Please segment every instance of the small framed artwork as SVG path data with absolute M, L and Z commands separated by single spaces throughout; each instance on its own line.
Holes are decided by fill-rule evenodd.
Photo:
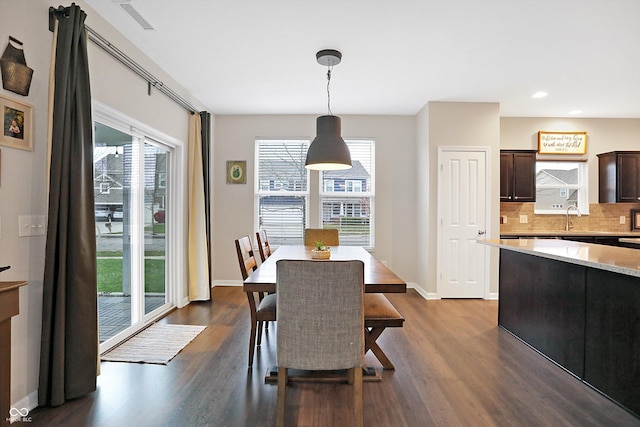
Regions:
M 587 150 L 587 131 L 573 132 L 561 132 L 539 131 L 538 134 L 538 150 L 539 154 L 559 154 L 582 155 L 586 154 Z
M 33 150 L 33 106 L 29 104 L 11 99 L 0 95 L 0 112 L 2 115 L 2 122 L 3 128 L 0 137 L 0 145 L 31 151 Z
M 229 184 L 246 184 L 246 161 L 239 161 L 233 160 L 231 161 L 227 161 L 226 173 L 227 175 L 226 182 Z
M 640 210 L 638 209 L 635 209 L 631 210 L 631 231 L 640 231 Z

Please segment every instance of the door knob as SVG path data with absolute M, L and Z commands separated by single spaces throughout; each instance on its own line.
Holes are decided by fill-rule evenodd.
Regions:
M 484 235 L 485 233 L 485 231 L 479 230 L 478 233 L 478 235 Z

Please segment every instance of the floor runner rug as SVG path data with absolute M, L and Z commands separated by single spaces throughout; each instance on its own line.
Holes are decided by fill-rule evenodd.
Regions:
M 118 346 L 110 350 L 101 356 L 101 361 L 131 362 L 138 363 L 161 364 L 165 365 L 172 359 L 190 342 L 200 333 L 205 329 L 205 326 L 191 325 L 167 324 L 157 324 L 157 323 L 140 332 Z

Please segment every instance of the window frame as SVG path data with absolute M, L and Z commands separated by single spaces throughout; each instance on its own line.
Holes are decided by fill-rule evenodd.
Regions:
M 303 222 L 300 236 L 293 236 L 296 244 L 303 244 L 304 240 L 304 229 L 308 227 L 309 221 L 310 189 L 310 173 L 304 166 L 307 151 L 311 140 L 304 138 L 255 138 L 254 157 L 254 230 L 258 231 L 264 228 L 267 232 L 269 237 L 270 245 L 274 247 L 280 246 L 280 240 L 286 238 L 274 232 L 267 227 L 263 227 L 260 211 L 260 201 L 262 197 L 299 197 L 303 198 Z M 261 143 L 269 143 L 284 142 L 282 143 L 301 144 L 304 148 L 305 157 L 301 157 L 298 166 L 305 170 L 306 182 L 306 190 L 299 189 L 305 181 L 298 177 L 279 182 L 278 185 L 271 184 L 271 180 L 268 180 L 260 174 L 261 150 Z M 286 187 L 294 188 L 292 190 Z
M 534 204 L 534 213 L 542 215 L 566 215 L 566 211 L 569 205 L 565 206 L 561 209 L 546 209 L 538 208 L 539 198 L 537 193 L 540 188 L 545 189 L 578 190 L 578 194 L 577 205 L 578 209 L 582 215 L 589 215 L 589 210 L 588 195 L 589 191 L 588 174 L 588 165 L 586 161 L 576 160 L 536 159 L 536 201 Z M 538 184 L 537 176 L 539 172 L 538 165 L 544 163 L 569 164 L 577 166 L 578 172 L 578 184 L 558 185 L 552 185 L 542 186 Z M 575 210 L 571 210 L 570 214 L 577 214 Z

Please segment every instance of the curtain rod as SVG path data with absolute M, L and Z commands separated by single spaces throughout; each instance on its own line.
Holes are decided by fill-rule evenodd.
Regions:
M 199 114 L 199 110 L 194 107 L 183 98 L 127 55 L 102 36 L 85 24 L 85 27 L 88 33 L 88 38 L 95 44 L 142 78 L 147 81 L 149 94 L 150 96 L 152 86 L 154 87 L 178 104 L 193 114 Z M 68 10 L 68 8 L 60 8 L 49 7 L 49 30 L 53 32 L 55 25 L 55 20 L 60 15 L 64 15 Z

